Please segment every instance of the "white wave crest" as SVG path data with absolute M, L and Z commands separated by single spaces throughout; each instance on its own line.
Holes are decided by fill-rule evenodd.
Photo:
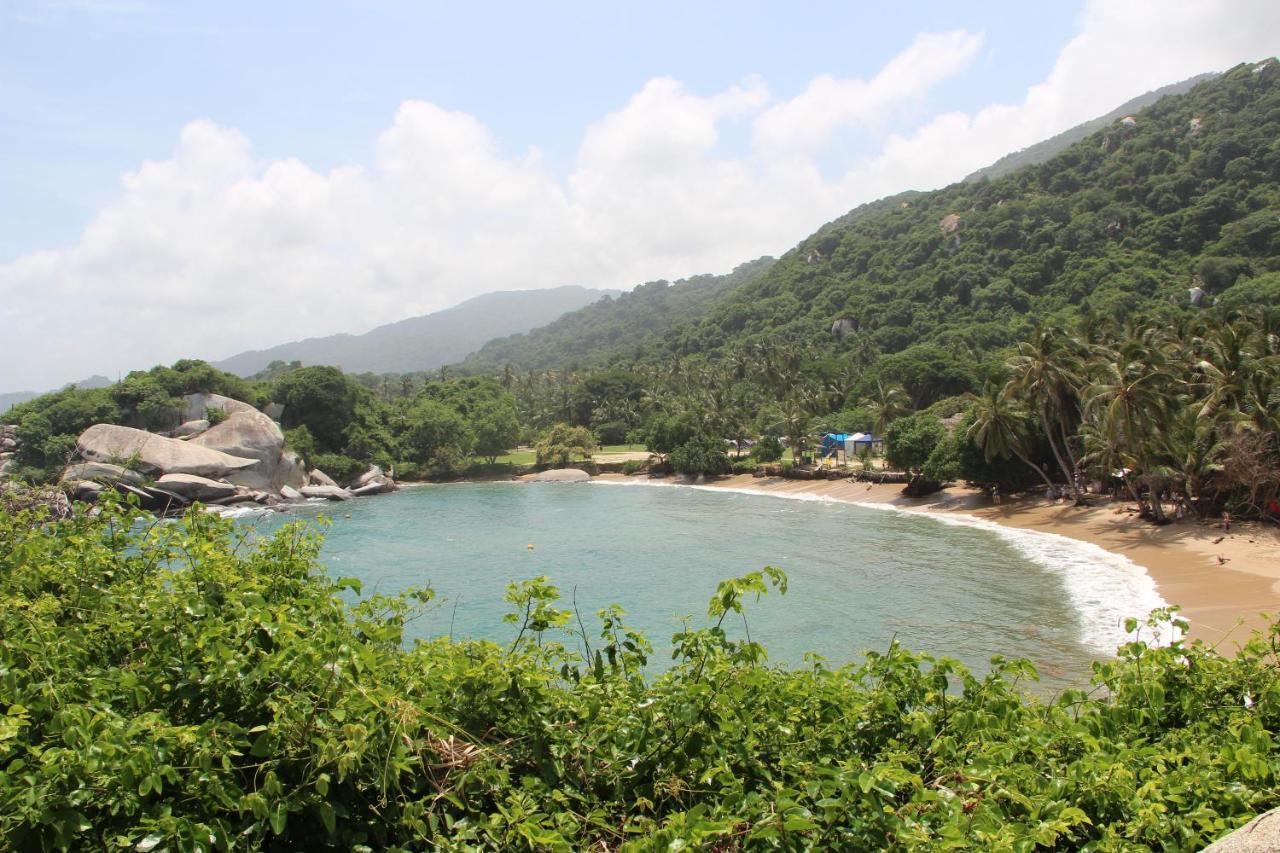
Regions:
M 951 512 L 943 513 L 879 503 L 850 501 L 830 496 L 746 488 L 669 483 L 638 479 L 625 481 L 593 480 L 595 484 L 681 487 L 713 492 L 733 493 L 781 499 L 839 504 L 930 519 L 942 525 L 973 527 L 988 531 L 1006 541 L 1022 556 L 1047 570 L 1059 578 L 1068 599 L 1081 620 L 1081 644 L 1102 654 L 1113 655 L 1118 646 L 1134 638 L 1123 628 L 1126 618 L 1137 617 L 1141 623 L 1152 610 L 1169 606 L 1145 569 L 1131 560 L 1094 544 L 1055 533 L 1009 527 L 972 515 Z M 1155 642 L 1166 644 L 1175 639 L 1172 634 L 1154 638 Z

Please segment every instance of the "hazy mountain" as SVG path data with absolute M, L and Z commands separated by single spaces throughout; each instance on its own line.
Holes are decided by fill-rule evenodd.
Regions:
M 1215 73 L 1205 73 L 1143 94 L 1123 104 L 1105 115 L 1073 127 L 1055 136 L 1018 151 L 1006 155 L 987 167 L 978 170 L 964 178 L 964 182 L 974 182 L 984 178 L 993 179 L 1003 176 L 1023 167 L 1042 163 L 1099 130 L 1126 116 L 1136 113 L 1166 96 L 1183 94 L 1190 91 L 1195 85 L 1215 77 Z
M 0 393 L 0 412 L 5 412 L 14 406 L 50 392 L 44 391 L 19 391 L 17 392 Z M 79 388 L 90 389 L 105 387 L 112 384 L 112 380 L 100 375 L 94 375 L 82 381 L 68 384 Z
M 341 334 L 287 343 L 263 350 L 251 350 L 213 363 L 217 368 L 246 377 L 258 373 L 274 361 L 300 361 L 308 365 L 334 365 L 348 372 L 401 373 L 433 369 L 459 360 L 492 339 L 527 331 L 620 291 L 589 289 L 575 285 L 551 289 L 495 292 L 479 296 L 445 310 L 384 325 L 360 335 Z
M 717 298 L 764 275 L 774 263 L 774 258 L 763 257 L 740 265 L 728 274 L 695 276 L 672 283 L 662 280 L 646 283 L 615 298 L 605 299 L 564 315 L 553 322 L 529 332 L 491 341 L 467 357 L 461 368 L 469 372 L 493 371 L 508 363 L 522 370 L 569 369 L 609 363 L 618 359 L 641 359 L 665 345 L 665 333 L 676 325 L 697 320 L 707 311 Z

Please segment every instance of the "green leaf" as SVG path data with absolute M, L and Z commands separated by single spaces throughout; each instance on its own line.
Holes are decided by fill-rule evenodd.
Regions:
M 277 835 L 282 835 L 285 830 L 288 817 L 288 813 L 284 803 L 278 803 L 272 811 L 270 815 L 270 825 L 273 832 Z

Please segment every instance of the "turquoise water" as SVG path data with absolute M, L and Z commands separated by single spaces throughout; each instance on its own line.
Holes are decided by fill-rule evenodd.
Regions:
M 958 658 L 980 671 L 991 654 L 1029 657 L 1040 669 L 1046 686 L 1077 683 L 1113 637 L 1090 637 L 1091 623 L 1072 602 L 1071 587 L 1081 582 L 1038 551 L 1039 540 L 1016 541 L 984 528 L 839 503 L 780 499 L 726 491 L 597 484 L 490 484 L 427 486 L 341 504 L 315 505 L 289 513 L 243 519 L 266 533 L 297 517 L 331 517 L 322 558 L 332 573 L 360 578 L 366 592 L 393 593 L 410 585 L 431 585 L 444 602 L 411 628 L 419 636 L 511 638 L 503 597 L 507 582 L 547 574 L 568 601 L 576 588 L 577 605 L 591 629 L 595 610 L 615 601 L 626 609 L 632 624 L 646 631 L 655 648 L 654 664 L 661 668 L 670 657 L 670 637 L 686 620 L 705 625 L 707 603 L 719 580 L 774 564 L 789 574 L 790 590 L 786 597 L 771 594 L 747 610 L 752 638 L 765 644 L 772 660 L 796 664 L 811 650 L 834 662 L 858 661 L 865 649 L 884 649 L 894 638 L 910 648 Z M 1073 553 L 1072 559 L 1089 569 L 1088 560 Z

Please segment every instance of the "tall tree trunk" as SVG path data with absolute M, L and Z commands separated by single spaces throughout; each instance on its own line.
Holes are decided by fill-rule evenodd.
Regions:
M 1018 458 L 1035 471 L 1044 481 L 1048 487 L 1052 488 L 1054 484 L 1050 480 L 1041 467 L 1037 465 L 1024 454 L 1015 448 L 1012 448 L 1014 453 Z
M 1079 497 L 1075 487 L 1073 472 L 1068 467 L 1061 454 L 1049 423 L 1047 411 L 1047 404 L 1042 403 L 1039 409 L 1041 424 L 1054 456 L 1057 461 L 1066 480 L 1067 486 L 1073 498 Z

